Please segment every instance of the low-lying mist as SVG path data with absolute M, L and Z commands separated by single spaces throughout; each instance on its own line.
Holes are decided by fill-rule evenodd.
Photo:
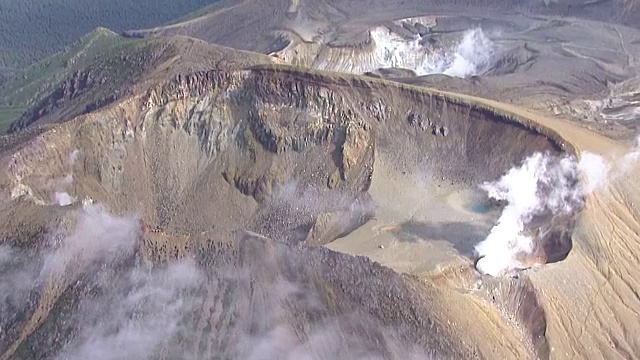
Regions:
M 122 274 L 116 271 L 102 270 L 92 288 L 92 296 L 83 299 L 74 316 L 78 335 L 62 348 L 56 359 L 96 359 L 100 360 L 119 359 L 147 359 L 156 357 L 166 350 L 167 343 L 179 336 L 188 336 L 189 329 L 185 325 L 185 317 L 200 305 L 193 295 L 200 287 L 204 278 L 193 262 L 186 260 L 169 263 L 165 266 L 155 267 L 149 264 L 138 264 Z M 194 358 L 194 354 L 185 351 L 180 354 L 184 358 Z
M 27 316 L 21 321 L 11 314 L 28 314 L 46 295 L 53 283 L 66 286 L 65 293 L 77 300 L 67 303 L 69 296 L 63 296 L 46 321 L 23 345 L 35 351 L 30 356 L 64 359 L 153 359 L 172 358 L 195 359 L 206 358 L 261 359 L 430 359 L 430 352 L 400 340 L 393 329 L 382 325 L 372 315 L 357 308 L 329 308 L 317 285 L 288 274 L 285 270 L 293 267 L 312 275 L 316 270 L 310 269 L 281 243 L 256 252 L 255 257 L 245 258 L 253 251 L 245 249 L 238 259 L 222 257 L 210 262 L 190 256 L 159 264 L 146 260 L 140 250 L 145 234 L 137 216 L 115 216 L 102 205 L 88 204 L 75 209 L 69 206 L 70 219 L 48 232 L 36 252 L 5 245 L 0 247 L 0 327 L 4 329 L 39 320 Z M 14 337 L 1 339 L 0 345 L 3 353 Z M 17 353 L 26 353 L 19 346 Z M 248 245 L 261 248 L 267 245 Z

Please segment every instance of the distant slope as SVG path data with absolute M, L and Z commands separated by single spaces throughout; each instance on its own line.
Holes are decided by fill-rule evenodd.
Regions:
M 265 55 L 243 52 L 207 43 L 201 40 L 179 36 L 150 39 L 124 39 L 116 35 L 117 45 L 103 48 L 92 57 L 64 54 L 53 57 L 57 61 L 67 58 L 77 59 L 74 65 L 60 69 L 52 69 L 26 86 L 30 91 L 24 90 L 24 96 L 18 98 L 20 106 L 29 107 L 26 112 L 11 124 L 9 131 L 14 132 L 36 123 L 41 124 L 55 122 L 62 122 L 76 116 L 96 110 L 125 96 L 135 94 L 145 90 L 156 81 L 171 78 L 177 75 L 213 69 L 237 69 L 274 62 L 274 58 Z M 33 84 L 42 84 L 46 90 L 32 92 L 37 87 Z M 88 48 L 92 50 L 96 50 L 93 46 Z
M 226 6 L 208 12 L 204 15 L 175 24 L 147 29 L 126 31 L 124 35 L 134 37 L 185 35 L 201 39 L 213 43 L 238 49 L 265 53 L 269 52 L 271 44 L 276 40 L 273 31 L 284 28 L 288 20 L 287 13 L 290 4 L 290 0 L 250 1 L 231 0 L 226 2 Z
M 369 25 L 385 21 L 420 15 L 449 15 L 463 13 L 468 16 L 484 17 L 488 14 L 522 14 L 526 16 L 544 15 L 557 16 L 566 16 L 624 24 L 638 28 L 640 24 L 640 8 L 637 0 L 603 0 L 599 1 L 581 0 L 479 0 L 475 1 L 463 0 L 440 1 L 436 0 L 409 0 L 399 1 L 377 0 L 336 0 L 302 1 L 280 0 L 258 1 L 226 0 L 224 6 L 213 8 L 197 18 L 192 18 L 195 13 L 183 22 L 165 26 L 127 31 L 126 35 L 138 37 L 152 36 L 185 35 L 238 49 L 268 53 L 282 41 L 279 37 L 283 31 L 293 31 L 299 35 L 306 34 L 307 40 L 315 36 L 320 36 L 325 39 L 341 35 L 358 27 L 365 28 Z
M 21 67 L 52 53 L 58 51 L 94 28 L 102 26 L 118 31 L 134 28 L 152 27 L 163 24 L 216 2 L 216 0 L 185 0 L 177 2 L 170 0 L 29 0 L 22 1 L 8 0 L 0 0 L 0 70 L 6 71 Z
M 67 49 L 43 59 L 19 72 L 15 78 L 2 85 L 0 89 L 0 103 L 11 106 L 29 106 L 38 95 L 44 91 L 49 83 L 64 76 L 67 72 L 92 60 L 99 54 L 121 44 L 132 42 L 134 40 L 122 38 L 114 32 L 104 28 L 98 28 L 85 35 Z
M 202 16 L 215 11 L 226 7 L 234 4 L 242 0 L 211 0 L 212 3 L 187 14 L 178 18 L 177 17 L 164 25 L 167 26 L 174 24 L 178 24 L 187 21 L 198 18 Z
M 0 86 L 0 133 L 4 133 L 11 122 L 19 117 L 28 108 L 50 93 L 53 89 L 57 85 L 72 72 L 95 60 L 97 56 L 123 45 L 134 42 L 137 40 L 123 38 L 108 29 L 98 28 L 81 38 L 68 48 L 55 54 L 45 58 L 19 72 L 11 79 Z

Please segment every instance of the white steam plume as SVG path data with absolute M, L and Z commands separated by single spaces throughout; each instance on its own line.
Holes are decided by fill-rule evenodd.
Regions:
M 640 159 L 640 137 L 639 135 L 636 139 L 636 145 L 634 149 L 632 151 L 625 155 L 621 161 L 621 165 L 620 166 L 623 172 L 629 171 L 633 165 L 639 161 Z
M 133 253 L 136 241 L 139 237 L 141 228 L 136 218 L 114 216 L 108 212 L 103 205 L 88 205 L 76 213 L 76 223 L 72 234 L 61 234 L 53 236 L 54 250 L 45 256 L 44 266 L 42 270 L 42 275 L 47 276 L 62 272 L 73 261 L 76 267 L 82 264 L 88 264 L 94 261 L 108 260 L 125 255 L 129 255 Z
M 442 73 L 454 77 L 467 77 L 477 75 L 489 61 L 494 52 L 495 45 L 484 33 L 479 27 L 465 32 L 462 41 L 456 47 L 452 57 L 445 60 L 446 67 Z
M 67 206 L 73 204 L 76 200 L 76 198 L 71 196 L 66 192 L 55 192 L 54 195 L 55 202 L 60 206 Z
M 453 48 L 450 52 L 441 50 L 435 51 L 421 44 L 422 38 L 418 36 L 412 40 L 407 40 L 383 27 L 379 27 L 370 32 L 375 46 L 375 60 L 377 68 L 389 68 L 393 67 L 411 69 L 419 76 L 433 74 L 443 74 L 461 78 L 478 75 L 488 63 L 495 52 L 495 45 L 479 27 L 465 32 L 462 38 Z
M 605 185 L 610 168 L 610 167 L 601 156 L 587 152 L 583 152 L 578 166 L 581 173 L 583 174 L 585 183 L 583 190 L 585 194 L 591 193 L 598 188 Z
M 626 173 L 640 158 L 640 138 L 638 138 L 638 145 L 621 159 L 610 164 L 602 156 L 583 151 L 579 163 L 572 157 L 557 158 L 537 153 L 526 159 L 522 165 L 511 169 L 498 181 L 485 183 L 480 187 L 488 193 L 489 197 L 507 203 L 497 223 L 491 230 L 487 238 L 476 246 L 476 251 L 479 257 L 476 267 L 482 273 L 497 276 L 504 275 L 514 270 L 530 267 L 519 260 L 519 255 L 530 255 L 533 249 L 533 239 L 524 234 L 524 229 L 534 216 L 548 212 L 555 216 L 570 213 L 576 205 L 580 204 L 585 196 L 602 187 L 606 186 L 610 177 Z M 581 183 L 574 183 L 579 176 L 583 177 Z
M 525 225 L 529 223 L 534 216 L 550 212 L 554 214 L 569 213 L 581 201 L 582 191 L 575 183 L 578 173 L 578 164 L 572 156 L 559 159 L 540 153 L 536 153 L 525 160 L 521 166 L 510 169 L 502 178 L 495 182 L 486 182 L 480 187 L 488 193 L 490 198 L 507 203 L 497 223 L 491 230 L 487 238 L 476 246 L 476 251 L 480 258 L 475 266 L 480 272 L 494 276 L 503 275 L 513 270 L 529 267 L 518 259 L 518 255 L 529 254 L 533 251 L 533 239 L 524 233 Z
M 640 159 L 640 136 L 636 140 L 636 146 L 621 158 L 610 162 L 605 160 L 602 156 L 591 153 L 586 151 L 582 153 L 579 165 L 579 169 L 584 178 L 583 193 L 588 194 L 600 188 L 605 186 L 614 179 L 618 177 L 626 174 L 637 164 Z

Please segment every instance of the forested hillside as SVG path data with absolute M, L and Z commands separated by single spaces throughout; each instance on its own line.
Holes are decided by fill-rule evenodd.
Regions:
M 16 69 L 62 49 L 93 29 L 99 26 L 106 27 L 115 31 L 120 31 L 128 29 L 152 27 L 166 23 L 216 2 L 216 0 L 47 0 L 0 0 L 0 73 Z

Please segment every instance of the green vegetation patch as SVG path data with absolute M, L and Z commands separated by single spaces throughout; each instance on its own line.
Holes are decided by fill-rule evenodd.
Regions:
M 43 59 L 19 72 L 15 77 L 0 86 L 0 134 L 6 133 L 10 123 L 18 118 L 28 109 L 50 94 L 60 83 L 77 71 L 86 67 L 91 64 L 102 67 L 104 61 L 100 62 L 101 59 L 107 59 L 112 56 L 125 54 L 129 45 L 146 43 L 146 40 L 125 38 L 107 29 L 98 28 L 83 37 L 65 50 Z M 119 69 L 124 76 L 130 73 L 129 69 Z
M 26 111 L 26 107 L 6 107 L 0 106 L 0 134 L 5 134 L 7 131 L 11 123 L 18 118 Z

